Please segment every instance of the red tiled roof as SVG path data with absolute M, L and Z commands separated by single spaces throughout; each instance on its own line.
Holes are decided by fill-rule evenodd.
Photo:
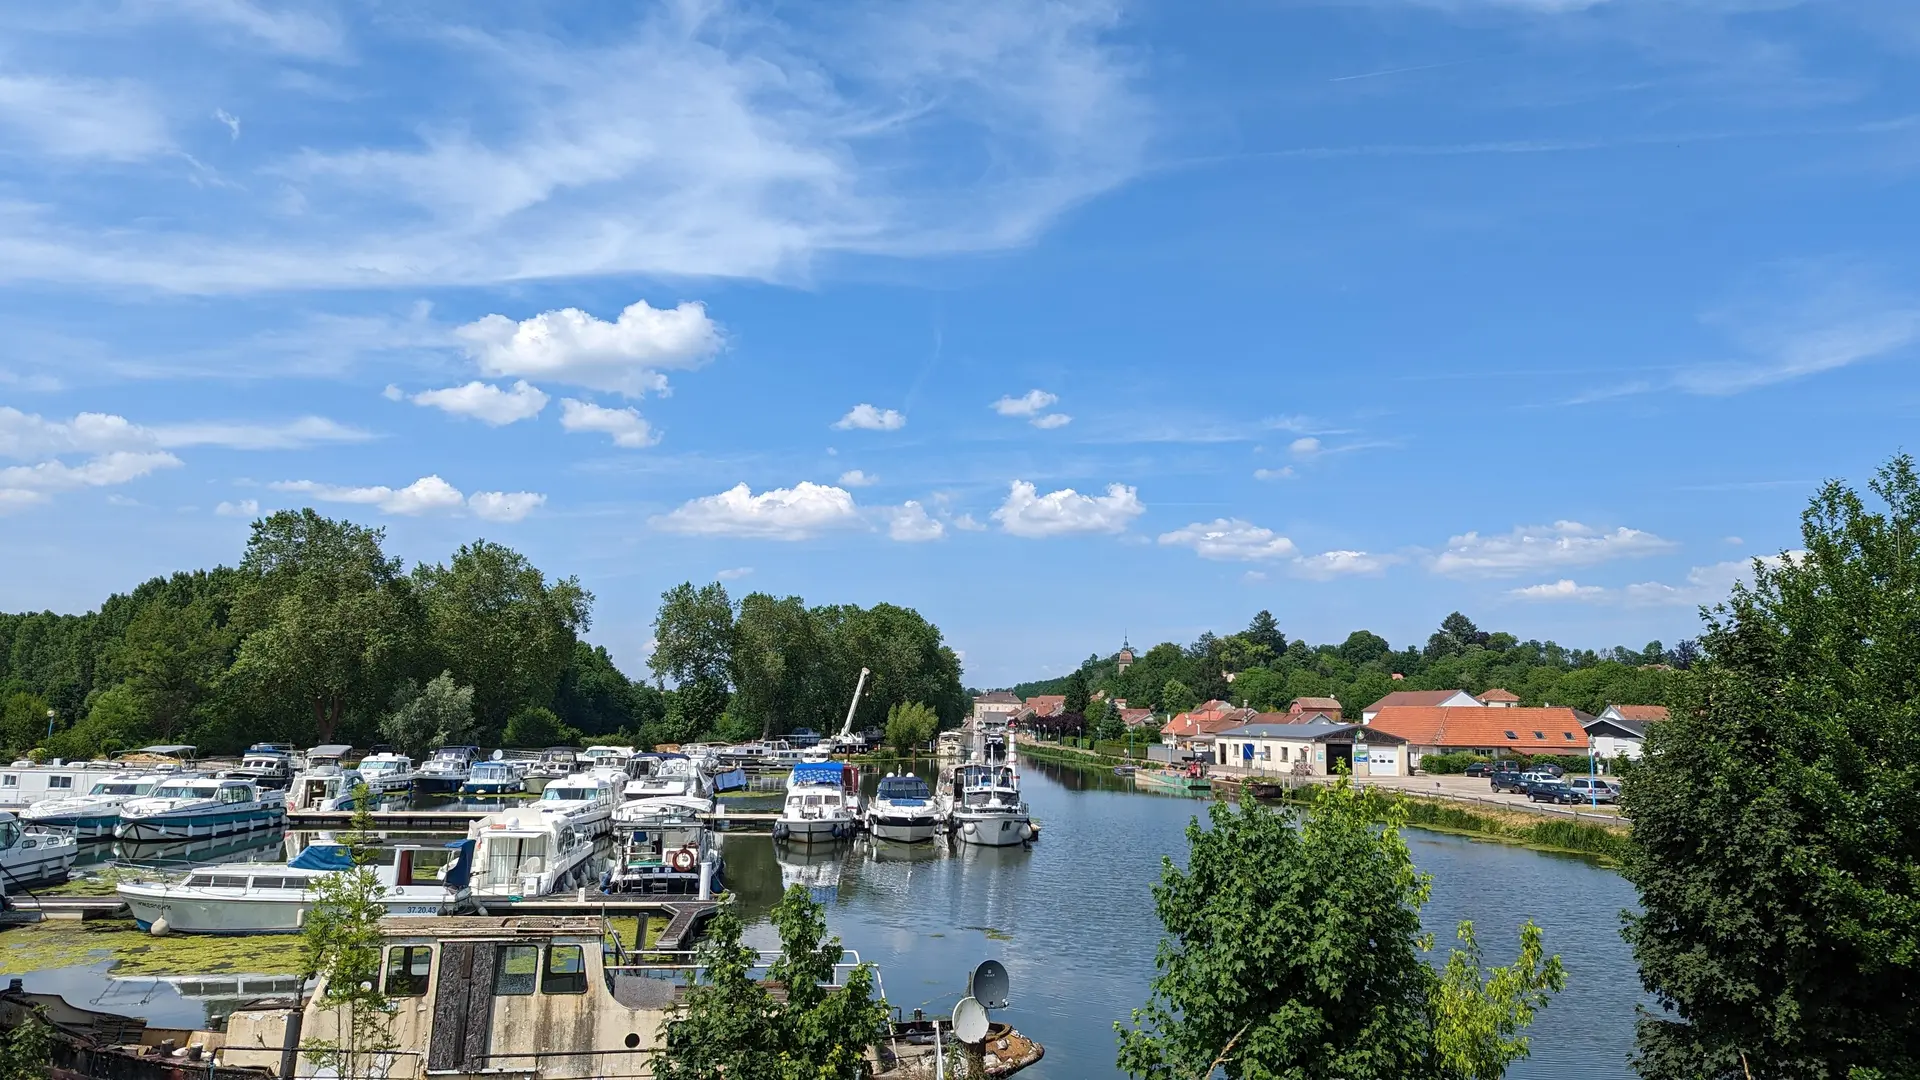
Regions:
M 1625 719 L 1641 722 L 1661 721 L 1669 719 L 1668 707 L 1656 705 L 1613 705 L 1612 707 Z
M 1337 715 L 1342 707 L 1338 700 L 1331 697 L 1304 696 L 1293 700 L 1288 712 L 1296 714 L 1306 712 L 1325 712 Z
M 1143 708 L 1125 708 L 1120 710 L 1119 715 L 1123 722 L 1129 726 L 1137 726 L 1150 720 L 1153 714 L 1151 709 Z
M 1246 708 L 1235 708 L 1217 700 L 1208 703 L 1208 706 L 1222 706 L 1218 708 L 1204 707 L 1175 715 L 1161 729 L 1162 733 L 1179 738 L 1213 734 L 1248 722 L 1255 714 L 1254 710 Z
M 1519 696 L 1502 688 L 1492 688 L 1477 696 L 1480 701 L 1487 702 L 1497 701 L 1517 703 L 1521 700 Z
M 1057 715 L 1064 710 L 1065 695 L 1037 695 L 1026 698 L 1025 705 L 1032 708 L 1037 716 L 1052 716 Z
M 1436 706 L 1461 691 L 1453 690 L 1408 690 L 1404 691 L 1393 691 L 1366 707 L 1365 712 L 1371 712 L 1386 708 L 1408 706 Z
M 1475 706 L 1389 706 L 1382 709 L 1369 726 L 1402 737 L 1413 745 L 1463 748 L 1504 747 L 1531 752 L 1561 753 L 1585 751 L 1587 739 L 1579 713 L 1568 707 L 1544 707 L 1491 709 Z

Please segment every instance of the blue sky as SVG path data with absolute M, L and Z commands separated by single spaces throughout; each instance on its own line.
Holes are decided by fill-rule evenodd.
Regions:
M 911 604 L 942 625 L 978 686 L 1063 671 L 1090 652 L 1237 627 L 1267 607 L 1290 636 L 1334 641 L 1363 626 L 1403 644 L 1461 608 L 1486 627 L 1592 647 L 1686 637 L 1745 560 L 1795 546 L 1799 511 L 1822 478 L 1864 478 L 1908 439 L 1918 407 L 1920 10 L 1907 3 L 1768 0 L 1376 0 L 1372 2 L 501 5 L 131 1 L 9 6 L 0 34 L 0 608 L 80 611 L 152 574 L 237 559 L 253 514 L 304 504 L 386 527 L 395 554 L 430 560 L 479 535 L 512 545 L 598 595 L 593 638 L 640 674 L 659 591 L 686 578 L 834 602 Z

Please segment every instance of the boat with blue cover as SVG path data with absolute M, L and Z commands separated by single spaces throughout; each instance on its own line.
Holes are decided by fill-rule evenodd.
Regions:
M 285 792 L 264 790 L 249 780 L 200 777 L 178 777 L 163 782 L 147 797 L 133 799 L 123 804 L 113 834 L 117 840 L 142 842 L 209 838 L 277 827 L 285 821 Z
M 788 779 L 785 803 L 773 827 L 773 837 L 802 844 L 829 843 L 851 835 L 857 830 L 859 806 L 857 767 L 849 764 L 831 762 L 803 763 L 795 764 Z
M 928 783 L 918 775 L 888 775 L 880 781 L 876 794 L 866 808 L 866 819 L 869 831 L 877 839 L 906 842 L 931 841 L 941 826 L 941 816 Z

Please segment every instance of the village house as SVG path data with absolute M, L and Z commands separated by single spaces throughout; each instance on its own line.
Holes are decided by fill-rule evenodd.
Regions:
M 1129 728 L 1138 728 L 1151 723 L 1155 718 L 1153 711 L 1148 708 L 1120 708 L 1119 713 L 1120 720 Z
M 1654 705 L 1625 705 L 1609 704 L 1605 710 L 1586 724 L 1586 731 L 1592 741 L 1595 757 L 1609 759 L 1622 756 L 1631 759 L 1638 759 L 1642 753 L 1647 724 L 1668 719 L 1670 713 L 1666 707 Z
M 1035 695 L 1025 699 L 1024 705 L 1032 711 L 1032 715 L 1038 718 L 1048 718 L 1060 716 L 1065 712 L 1065 695 Z
M 1411 769 L 1404 740 L 1394 734 L 1363 725 L 1342 723 L 1319 712 L 1306 722 L 1294 722 L 1291 713 L 1258 713 L 1251 723 L 1218 732 L 1214 737 L 1216 763 L 1246 769 L 1261 775 L 1329 776 L 1337 772 L 1341 762 L 1356 776 L 1407 776 Z
M 1008 691 L 991 691 L 977 696 L 973 699 L 972 718 L 976 723 L 987 717 L 993 717 L 1003 721 L 1012 717 L 1024 707 L 1020 699 Z
M 1362 712 L 1362 723 L 1371 723 L 1383 709 L 1397 707 L 1439 707 L 1456 708 L 1512 707 L 1518 705 L 1520 699 L 1509 691 L 1499 688 L 1493 688 L 1478 696 L 1459 690 L 1393 691 L 1369 705 Z
M 1585 724 L 1594 718 L 1568 707 L 1513 707 L 1490 709 L 1483 705 L 1461 706 L 1388 705 L 1378 710 L 1367 727 L 1394 735 L 1406 741 L 1411 766 L 1417 768 L 1421 757 L 1430 753 L 1470 752 L 1494 757 L 1519 754 L 1584 755 L 1589 751 Z
M 1195 753 L 1200 756 L 1212 757 L 1213 737 L 1220 731 L 1246 724 L 1257 715 L 1254 709 L 1234 706 L 1227 702 L 1215 698 L 1196 708 L 1173 716 L 1161 727 L 1161 742 L 1166 746 Z
M 1288 716 L 1298 718 L 1314 714 L 1321 714 L 1337 721 L 1342 718 L 1342 707 L 1339 701 L 1331 697 L 1323 697 L 1303 696 L 1294 700 L 1289 707 Z M 1287 722 L 1302 722 L 1298 719 Z

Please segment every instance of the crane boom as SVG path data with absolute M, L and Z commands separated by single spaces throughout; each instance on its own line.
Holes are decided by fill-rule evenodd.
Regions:
M 852 738 L 852 726 L 854 721 L 858 703 L 866 681 L 870 673 L 869 669 L 862 667 L 859 678 L 841 731 L 836 738 L 836 744 L 850 743 Z

